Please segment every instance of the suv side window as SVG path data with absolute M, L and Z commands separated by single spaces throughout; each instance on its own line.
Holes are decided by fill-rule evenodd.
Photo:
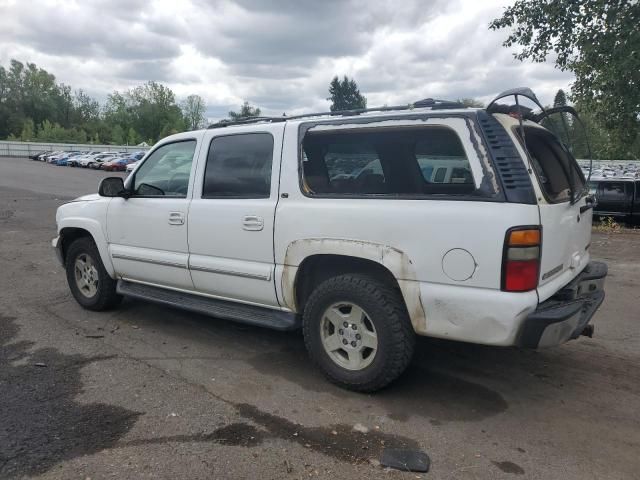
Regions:
M 269 198 L 271 189 L 272 163 L 274 142 L 271 133 L 250 133 L 215 137 L 212 141 L 209 149 L 205 171 L 202 198 Z
M 186 140 L 162 145 L 151 154 L 138 169 L 133 180 L 133 191 L 135 196 L 186 198 L 191 170 L 196 144 L 196 140 Z
M 603 182 L 602 199 L 605 200 L 625 200 L 625 184 L 622 182 Z
M 419 196 L 432 194 L 461 195 L 474 193 L 475 185 L 470 165 L 461 142 L 455 131 L 447 127 L 431 126 L 396 128 L 309 132 L 304 136 L 302 154 L 303 191 L 310 195 L 350 195 Z

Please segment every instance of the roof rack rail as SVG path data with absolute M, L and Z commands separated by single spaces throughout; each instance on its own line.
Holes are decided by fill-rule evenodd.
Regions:
M 466 108 L 463 104 L 459 102 L 428 98 L 406 105 L 386 106 L 336 111 L 315 112 L 291 116 L 272 117 L 266 116 L 248 117 L 244 117 L 234 120 L 222 120 L 207 127 L 210 129 L 236 125 L 242 125 L 263 122 L 274 123 L 319 116 L 356 116 L 364 113 L 373 112 L 380 112 L 404 110 L 412 110 L 416 108 L 430 108 L 433 110 L 445 109 Z

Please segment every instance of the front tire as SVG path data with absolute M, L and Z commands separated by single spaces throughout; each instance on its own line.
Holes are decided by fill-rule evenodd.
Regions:
M 68 284 L 72 294 L 78 303 L 86 309 L 96 311 L 106 310 L 119 304 L 122 298 L 116 291 L 116 281 L 110 277 L 103 265 L 97 247 L 91 238 L 83 237 L 72 242 L 67 251 L 65 267 Z
M 358 274 L 347 274 L 330 278 L 319 285 L 312 293 L 306 303 L 303 315 L 303 330 L 306 346 L 310 356 L 330 381 L 350 390 L 365 392 L 371 392 L 383 388 L 400 376 L 410 362 L 414 351 L 415 335 L 401 295 L 398 291 L 372 277 Z

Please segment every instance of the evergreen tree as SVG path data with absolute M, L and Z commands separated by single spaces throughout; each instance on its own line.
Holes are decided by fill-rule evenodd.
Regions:
M 349 110 L 366 108 L 367 102 L 366 97 L 361 94 L 354 79 L 350 79 L 345 75 L 341 81 L 336 75 L 332 80 L 329 86 L 329 91 L 330 97 L 326 99 L 331 101 L 330 111 L 336 111 Z

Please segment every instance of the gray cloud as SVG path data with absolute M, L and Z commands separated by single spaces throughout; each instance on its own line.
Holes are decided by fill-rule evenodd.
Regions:
M 130 88 L 151 79 L 168 84 L 180 98 L 196 92 L 207 100 L 209 116 L 223 115 L 231 108 L 237 108 L 245 99 L 261 107 L 266 114 L 294 113 L 327 108 L 328 83 L 335 74 L 354 76 L 370 105 L 405 103 L 429 96 L 444 98 L 476 97 L 486 101 L 501 90 L 515 86 L 530 86 L 548 103 L 558 88 L 567 88 L 573 76 L 555 69 L 550 63 L 534 64 L 517 62 L 510 51 L 500 45 L 506 33 L 488 31 L 488 22 L 501 14 L 502 0 L 479 2 L 471 0 L 403 0 L 326 0 L 322 2 L 293 0 L 193 0 L 182 2 L 170 0 L 98 0 L 52 4 L 44 0 L 10 1 L 4 5 L 0 17 L 0 62 L 6 66 L 10 58 L 34 62 L 52 72 L 62 81 L 104 98 L 110 91 Z

